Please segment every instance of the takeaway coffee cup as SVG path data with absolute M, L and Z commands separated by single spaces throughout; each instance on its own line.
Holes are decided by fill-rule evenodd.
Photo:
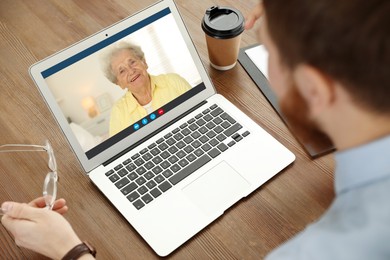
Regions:
M 244 18 L 240 11 L 234 8 L 226 7 L 213 6 L 207 9 L 202 21 L 202 28 L 205 33 L 210 62 L 213 67 L 219 70 L 228 70 L 234 67 L 237 61 L 241 38 L 241 34 L 244 30 Z

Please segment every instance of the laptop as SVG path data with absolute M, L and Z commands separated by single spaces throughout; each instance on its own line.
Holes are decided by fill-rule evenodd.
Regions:
M 225 98 L 216 92 L 205 70 L 176 7 L 172 0 L 163 0 L 31 66 L 30 74 L 85 171 L 93 183 L 143 238 L 158 255 L 165 256 L 172 252 L 220 216 L 231 206 L 255 190 L 294 161 L 296 156 Z M 150 75 L 178 75 L 190 85 L 189 89 L 165 102 L 161 106 L 130 122 L 119 132 L 110 134 L 112 112 L 118 103 L 128 92 L 107 79 L 101 68 L 103 54 L 122 42 L 129 42 L 142 48 Z

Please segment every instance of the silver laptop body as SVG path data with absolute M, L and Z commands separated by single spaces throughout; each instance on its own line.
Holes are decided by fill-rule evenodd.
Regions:
M 86 173 L 98 188 L 153 249 L 161 257 L 169 254 L 217 218 L 236 202 L 245 197 L 294 161 L 294 155 L 230 102 L 216 92 L 203 66 L 175 5 L 172 0 L 163 0 L 33 65 L 30 69 L 30 73 Z M 101 52 L 118 42 L 126 40 L 139 43 L 144 50 L 150 74 L 177 73 L 191 83 L 192 89 L 153 112 L 153 120 L 150 113 L 114 136 L 108 136 L 110 111 L 115 101 L 124 94 L 117 86 L 113 85 L 103 76 L 98 61 Z M 194 137 L 183 139 L 195 132 L 200 133 L 200 128 L 214 131 L 196 145 L 192 146 Z M 179 160 L 163 164 L 162 153 L 177 145 L 173 151 Z M 220 132 L 209 122 L 226 121 Z M 91 97 L 94 102 L 92 114 L 86 107 Z M 193 132 L 189 126 L 197 127 Z M 215 141 L 215 146 L 207 147 Z

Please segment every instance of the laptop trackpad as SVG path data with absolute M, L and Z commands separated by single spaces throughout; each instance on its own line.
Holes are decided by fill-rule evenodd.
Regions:
M 249 184 L 243 177 L 228 164 L 224 160 L 222 162 L 207 172 L 184 188 L 183 187 L 183 192 L 189 197 L 191 201 L 208 214 L 220 213 L 228 208 L 235 202 L 242 198 L 246 194 L 245 191 Z

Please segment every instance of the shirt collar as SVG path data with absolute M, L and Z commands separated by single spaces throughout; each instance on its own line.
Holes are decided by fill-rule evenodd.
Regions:
M 390 177 L 390 135 L 386 136 L 369 143 L 354 148 L 335 153 L 336 166 L 335 175 L 335 189 L 337 195 L 359 187 L 371 184 L 382 179 Z

